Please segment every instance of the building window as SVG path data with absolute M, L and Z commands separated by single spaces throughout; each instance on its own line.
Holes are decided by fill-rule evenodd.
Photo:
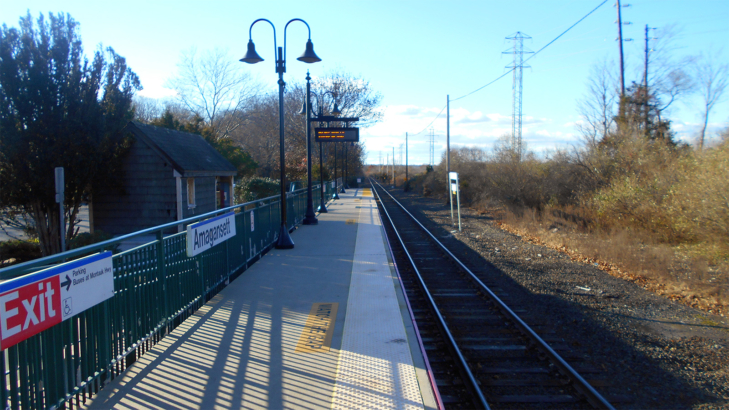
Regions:
M 188 208 L 194 208 L 195 206 L 195 182 L 194 178 L 187 178 L 187 194 Z

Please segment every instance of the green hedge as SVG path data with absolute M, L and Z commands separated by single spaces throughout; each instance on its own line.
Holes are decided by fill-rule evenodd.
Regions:
M 0 267 L 8 266 L 14 264 L 20 263 L 39 258 L 42 256 L 39 244 L 36 242 L 17 240 L 10 240 L 8 241 L 0 242 Z

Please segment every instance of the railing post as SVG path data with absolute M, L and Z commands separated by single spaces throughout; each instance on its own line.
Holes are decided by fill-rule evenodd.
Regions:
M 204 252 L 196 256 L 199 274 L 201 279 L 201 289 L 200 296 L 201 294 L 200 308 L 206 303 L 205 299 L 206 289 L 204 273 L 203 264 L 203 258 Z
M 2 384 L 0 387 L 0 405 L 4 408 L 9 408 L 8 399 L 8 391 L 7 389 L 8 385 L 6 379 L 5 372 L 6 366 L 5 353 L 4 350 L 0 356 L 0 368 L 2 371 Z
M 100 378 L 101 388 L 106 384 L 106 381 L 111 379 L 111 365 L 112 357 L 111 352 L 112 348 L 111 327 L 112 318 L 111 320 L 108 306 L 110 302 L 106 300 L 103 304 L 103 339 L 98 343 L 102 346 L 100 350 L 101 364 L 105 367 L 100 370 L 105 371 Z M 113 269 L 112 274 L 113 276 Z
M 225 271 L 226 278 L 227 280 L 230 276 L 230 267 L 229 246 L 229 240 L 226 240 L 225 243 L 226 266 Z M 235 215 L 234 217 L 234 225 L 235 223 Z
M 164 246 L 164 236 L 162 230 L 157 230 L 157 258 L 158 280 L 161 285 L 163 300 L 163 321 L 166 323 L 170 315 L 169 308 L 167 287 L 166 286 L 165 261 Z

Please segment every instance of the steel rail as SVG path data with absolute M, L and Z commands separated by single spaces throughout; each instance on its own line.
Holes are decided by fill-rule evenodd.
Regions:
M 384 238 L 387 245 L 387 250 L 391 256 L 393 265 L 399 281 L 402 292 L 403 299 L 404 299 L 413 325 L 418 343 L 426 368 L 437 405 L 438 410 L 446 410 L 436 382 L 435 375 L 432 369 L 417 323 L 413 309 L 406 291 L 406 288 L 396 261 L 394 252 L 391 245 L 390 240 L 385 234 Z M 382 226 L 384 226 L 384 222 L 380 213 L 379 218 Z
M 382 205 L 383 210 L 393 229 L 421 285 L 422 289 L 426 296 L 438 320 L 439 324 L 449 343 L 452 351 L 457 357 L 461 365 L 462 370 L 468 381 L 469 389 L 478 400 L 485 410 L 490 408 L 482 392 L 476 379 L 467 363 L 437 306 L 422 277 L 408 251 L 402 238 L 396 228 L 392 219 L 380 197 L 376 189 L 373 189 L 378 200 Z M 376 183 L 382 188 L 381 184 L 371 180 Z M 398 205 L 402 206 L 396 201 Z
M 471 276 L 471 277 L 494 302 L 501 311 L 512 320 L 523 333 L 537 343 L 537 347 L 541 349 L 548 357 L 553 364 L 559 369 L 561 373 L 571 379 L 576 390 L 585 396 L 589 403 L 597 408 L 614 410 L 614 407 L 601 395 L 535 332 L 514 312 L 497 296 L 472 272 L 454 255 L 398 201 L 380 184 L 375 181 L 388 195 L 393 201 L 401 207 L 403 211 L 409 215 L 433 240 L 442 249 L 465 271 Z

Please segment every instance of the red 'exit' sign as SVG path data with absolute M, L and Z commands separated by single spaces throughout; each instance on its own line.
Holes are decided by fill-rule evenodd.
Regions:
M 113 296 L 114 294 L 112 255 L 110 251 L 101 253 L 0 283 L 0 349 L 4 350 L 73 316 Z

